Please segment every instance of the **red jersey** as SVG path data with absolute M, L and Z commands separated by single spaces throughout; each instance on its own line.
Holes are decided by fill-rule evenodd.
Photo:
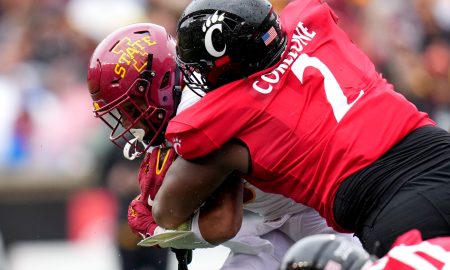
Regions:
M 328 5 L 317 0 L 297 0 L 288 5 L 281 14 L 280 20 L 288 39 L 287 47 L 280 61 L 275 66 L 244 79 L 227 84 L 210 92 L 198 102 L 175 117 L 169 124 L 166 135 L 180 155 L 188 160 L 208 154 L 232 139 L 239 139 L 247 145 L 251 156 L 251 172 L 244 176 L 249 182 L 266 192 L 279 193 L 318 210 L 336 230 L 345 231 L 336 224 L 333 215 L 333 202 L 338 185 L 350 175 L 374 162 L 415 128 L 435 123 L 397 92 L 382 78 L 366 55 L 351 42 L 348 37 L 336 24 L 337 18 Z
M 422 240 L 419 230 L 412 230 L 398 238 L 393 247 L 388 254 L 379 260 L 373 265 L 364 270 L 426 270 L 424 269 L 433 270 L 450 269 L 450 237 L 440 237 L 425 241 Z

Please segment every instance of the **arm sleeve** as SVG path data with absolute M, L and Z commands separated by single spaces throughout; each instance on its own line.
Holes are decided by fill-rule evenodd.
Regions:
M 186 124 L 172 121 L 167 129 L 166 138 L 172 143 L 175 150 L 179 155 L 188 160 L 204 156 L 220 148 L 203 131 L 192 127 Z

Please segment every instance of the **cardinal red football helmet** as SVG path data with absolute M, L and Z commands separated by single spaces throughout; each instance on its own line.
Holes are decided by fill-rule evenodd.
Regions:
M 120 147 L 132 152 L 133 157 L 138 156 L 146 151 L 148 147 L 161 144 L 164 140 L 164 132 L 168 122 L 175 113 L 180 97 L 183 80 L 175 62 L 175 41 L 166 31 L 163 27 L 148 23 L 143 23 L 126 26 L 118 29 L 109 35 L 100 43 L 92 54 L 88 70 L 87 80 L 89 89 L 93 102 L 95 116 L 102 119 L 111 129 L 110 140 Z

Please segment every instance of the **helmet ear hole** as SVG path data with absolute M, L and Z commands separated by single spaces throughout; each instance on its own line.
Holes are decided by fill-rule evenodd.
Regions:
M 168 70 L 164 75 L 161 82 L 159 89 L 163 89 L 167 87 L 169 85 L 170 77 L 170 73 Z

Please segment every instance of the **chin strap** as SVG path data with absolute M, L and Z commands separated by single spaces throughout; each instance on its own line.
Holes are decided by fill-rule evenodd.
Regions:
M 134 138 L 130 140 L 124 145 L 123 152 L 124 157 L 128 159 L 129 160 L 133 160 L 138 157 L 143 153 L 138 151 L 137 151 L 139 142 L 141 144 L 142 144 L 144 150 L 145 148 L 146 150 L 147 146 L 144 142 L 140 141 L 138 138 Z M 147 150 L 150 151 L 152 150 L 152 147 L 151 147 Z

